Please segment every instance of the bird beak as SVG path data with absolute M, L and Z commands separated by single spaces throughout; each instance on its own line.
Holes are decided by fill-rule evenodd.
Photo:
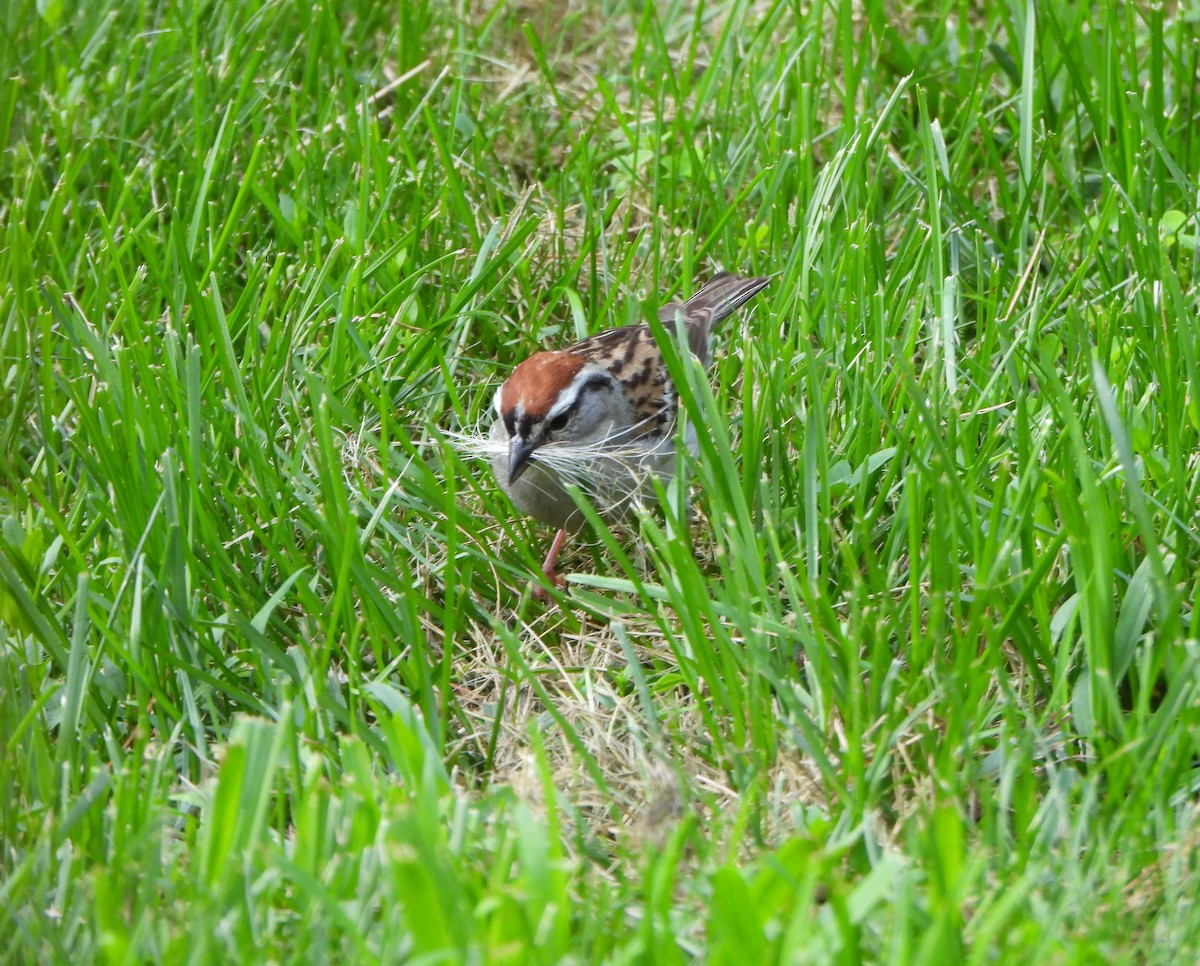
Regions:
M 529 442 L 518 435 L 511 438 L 509 453 L 509 481 L 510 485 L 516 482 L 528 467 L 532 453 L 536 449 L 536 445 Z

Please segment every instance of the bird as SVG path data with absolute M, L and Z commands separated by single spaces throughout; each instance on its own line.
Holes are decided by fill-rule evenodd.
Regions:
M 654 500 L 653 477 L 666 483 L 676 470 L 675 434 L 679 396 L 650 325 L 643 323 L 606 330 L 558 350 L 537 352 L 518 364 L 495 393 L 488 449 L 495 478 L 518 510 L 558 529 L 542 567 L 542 575 L 557 588 L 565 583 L 556 571 L 557 559 L 569 535 L 581 529 L 586 519 L 566 487 L 575 485 L 606 522 L 618 522 L 635 503 Z M 681 324 L 687 348 L 706 369 L 710 360 L 710 335 L 715 326 L 750 300 L 771 281 L 772 276 L 749 277 L 721 271 L 684 302 L 670 300 L 657 311 L 668 336 Z M 697 451 L 696 425 L 688 424 L 685 445 L 694 456 Z M 535 595 L 544 599 L 547 592 L 535 585 Z

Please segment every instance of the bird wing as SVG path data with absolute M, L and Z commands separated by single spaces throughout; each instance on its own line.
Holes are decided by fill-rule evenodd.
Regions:
M 674 420 L 677 398 L 660 350 L 648 325 L 638 324 L 605 331 L 573 345 L 567 351 L 581 355 L 606 369 L 625 387 L 638 427 L 636 435 L 663 434 Z

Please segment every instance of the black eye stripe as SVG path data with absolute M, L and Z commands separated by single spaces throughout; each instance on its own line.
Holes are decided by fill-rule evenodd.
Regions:
M 545 426 L 548 431 L 556 432 L 565 428 L 571 417 L 575 413 L 584 394 L 590 391 L 601 389 L 611 389 L 613 379 L 604 373 L 594 373 L 579 385 L 572 403 L 559 413 L 552 419 L 547 420 Z
M 576 387 L 574 396 L 569 405 L 559 411 L 551 418 L 546 418 L 543 423 L 543 432 L 557 432 L 565 428 L 576 411 L 585 393 L 603 389 L 612 391 L 613 377 L 604 373 L 594 373 Z M 533 431 L 533 421 L 527 415 L 520 419 L 515 427 L 510 428 L 510 435 L 516 435 L 513 429 L 519 429 L 519 434 L 524 438 L 530 438 Z
M 610 387 L 612 382 L 612 378 L 606 374 L 600 373 L 594 373 L 580 385 L 577 393 L 577 397 L 590 390 Z

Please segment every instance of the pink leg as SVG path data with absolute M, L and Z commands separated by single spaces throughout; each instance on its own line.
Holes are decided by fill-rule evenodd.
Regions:
M 565 581 L 557 575 L 555 568 L 559 554 L 569 535 L 565 529 L 560 529 L 554 539 L 543 563 L 542 568 L 543 574 L 554 587 L 564 587 Z M 536 599 L 545 600 L 549 598 L 549 592 L 543 587 L 535 585 L 533 593 Z

